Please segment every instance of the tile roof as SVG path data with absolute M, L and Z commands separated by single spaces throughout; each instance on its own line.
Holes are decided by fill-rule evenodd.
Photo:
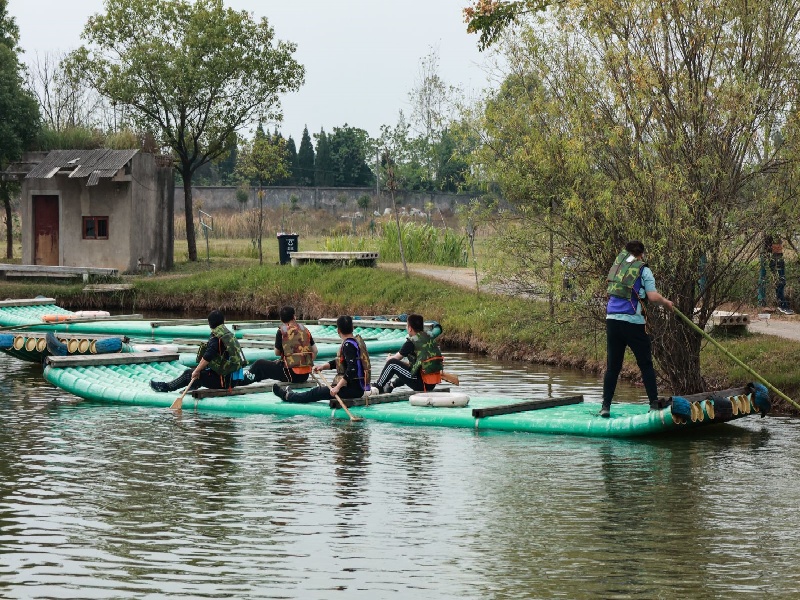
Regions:
M 102 177 L 110 178 L 126 165 L 139 150 L 135 149 L 121 150 L 98 149 L 96 150 L 55 150 L 48 153 L 46 157 L 27 174 L 26 179 L 44 179 L 53 177 L 58 173 L 66 174 L 65 170 L 71 170 L 67 177 L 74 178 L 88 177 L 87 186 L 96 185 Z

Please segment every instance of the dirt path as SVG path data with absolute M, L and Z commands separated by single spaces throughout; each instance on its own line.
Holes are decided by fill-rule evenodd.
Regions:
M 754 307 L 742 307 L 736 311 L 750 316 L 749 332 L 764 334 L 800 342 L 800 315 L 783 316 L 776 311 L 767 309 L 758 309 Z M 427 277 L 443 281 L 465 288 L 476 290 L 475 274 L 473 268 L 462 268 L 428 265 L 408 265 L 409 271 Z M 479 283 L 479 287 L 481 291 L 486 291 L 496 293 L 504 293 L 496 286 L 491 286 Z M 402 270 L 402 265 L 397 263 L 381 264 L 381 268 L 396 270 Z M 479 271 L 477 280 L 480 282 L 483 276 Z

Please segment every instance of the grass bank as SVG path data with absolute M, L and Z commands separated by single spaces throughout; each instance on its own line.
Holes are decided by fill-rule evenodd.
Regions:
M 274 265 L 254 266 L 252 260 L 220 259 L 211 262 L 183 263 L 170 273 L 129 278 L 134 290 L 110 293 L 83 293 L 83 284 L 23 283 L 3 283 L 3 297 L 20 298 L 41 295 L 54 297 L 60 305 L 75 309 L 111 309 L 123 312 L 178 311 L 194 316 L 214 308 L 251 317 L 277 318 L 279 307 L 288 303 L 296 307 L 299 317 L 311 319 L 345 313 L 365 315 L 417 312 L 444 325 L 443 343 L 446 347 L 483 353 L 494 358 L 578 368 L 592 372 L 601 372 L 605 359 L 605 337 L 603 324 L 586 315 L 578 304 L 562 303 L 554 319 L 549 318 L 546 302 L 476 292 L 420 277 L 404 278 L 401 272 L 381 269 L 338 268 L 310 265 L 296 268 Z M 800 391 L 795 368 L 800 343 L 768 336 L 751 335 L 720 340 L 727 349 L 791 397 L 797 397 Z M 703 373 L 710 384 L 721 387 L 739 385 L 753 378 L 708 344 L 702 352 Z M 626 362 L 624 376 L 636 381 L 639 372 L 631 356 Z

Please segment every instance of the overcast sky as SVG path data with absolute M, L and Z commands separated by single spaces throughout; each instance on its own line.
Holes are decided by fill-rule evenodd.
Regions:
M 484 56 L 477 51 L 477 36 L 467 34 L 460 12 L 469 0 L 225 0 L 226 6 L 252 12 L 256 17 L 267 16 L 278 38 L 297 43 L 296 59 L 306 67 L 306 82 L 300 91 L 282 98 L 284 121 L 280 128 L 285 137 L 292 136 L 298 145 L 305 124 L 313 135 L 323 127 L 328 131 L 345 124 L 365 129 L 376 137 L 382 124 L 396 124 L 399 109 L 409 114 L 408 95 L 419 75 L 419 62 L 434 46 L 439 52 L 439 74 L 447 84 L 459 86 L 474 94 L 487 86 L 483 68 Z M 19 25 L 24 62 L 30 62 L 36 52 L 69 51 L 81 45 L 80 34 L 88 17 L 103 10 L 103 0 L 9 0 L 9 12 Z

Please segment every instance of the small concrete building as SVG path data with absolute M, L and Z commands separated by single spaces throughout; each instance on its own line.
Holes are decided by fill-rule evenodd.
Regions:
M 158 271 L 173 267 L 174 203 L 174 184 L 171 164 L 152 154 L 134 150 L 99 150 L 61 150 L 51 151 L 32 160 L 29 156 L 22 160 L 26 174 L 5 172 L 19 176 L 21 185 L 22 264 L 113 268 L 123 272 L 136 272 L 143 263 Z

